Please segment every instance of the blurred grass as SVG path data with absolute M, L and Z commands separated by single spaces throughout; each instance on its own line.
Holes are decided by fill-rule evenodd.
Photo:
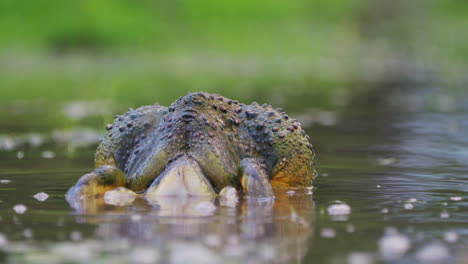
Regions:
M 334 35 L 338 30 L 349 31 L 352 25 L 345 23 L 353 14 L 348 11 L 356 4 L 352 1 L 344 3 L 335 0 L 324 3 L 317 1 L 312 2 L 303 0 L 286 2 L 268 1 L 269 0 L 253 1 L 242 0 L 236 1 L 197 1 L 193 0 L 181 1 L 138 1 L 110 0 L 94 1 L 90 0 L 74 1 L 55 1 L 41 0 L 25 3 L 12 0 L 4 0 L 0 5 L 0 29 L 3 33 L 0 42 L 3 48 L 51 50 L 57 52 L 64 52 L 75 49 L 104 49 L 109 50 L 126 49 L 133 53 L 138 51 L 175 52 L 199 50 L 207 51 L 237 53 L 264 54 L 289 53 L 302 54 L 303 50 L 318 52 L 314 47 L 319 47 L 327 42 L 326 35 L 318 35 L 319 31 L 329 32 Z
M 456 0 L 418 0 L 412 1 L 392 0 L 271 1 L 267 0 L 207 1 L 92 0 L 66 1 L 39 0 L 24 2 L 12 0 L 2 0 L 0 7 L 0 104 L 7 105 L 35 101 L 42 102 L 50 116 L 57 116 L 57 110 L 65 101 L 102 100 L 114 102 L 118 111 L 157 101 L 166 105 L 187 92 L 201 90 L 218 93 L 247 102 L 254 100 L 265 102 L 296 112 L 309 108 L 335 109 L 341 107 L 352 96 L 356 96 L 366 91 L 368 82 L 382 82 L 395 80 L 445 83 L 447 87 L 462 86 L 467 81 L 466 69 L 468 65 L 468 37 L 463 34 L 468 25 L 468 5 Z M 6 106 L 5 117 L 12 108 Z

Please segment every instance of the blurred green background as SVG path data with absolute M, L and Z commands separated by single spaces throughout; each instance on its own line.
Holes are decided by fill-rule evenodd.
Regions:
M 299 112 L 309 108 L 328 109 L 340 109 L 354 96 L 365 94 L 378 83 L 427 83 L 461 89 L 466 82 L 468 55 L 468 5 L 458 0 L 405 0 L 294 1 L 244 0 L 228 1 L 162 0 L 158 1 L 138 0 L 99 0 L 62 1 L 42 0 L 28 1 L 2 0 L 0 6 L 0 108 L 5 125 L 0 131 L 6 132 L 28 130 L 51 126 L 77 124 L 63 117 L 62 105 L 77 101 L 105 107 L 108 111 L 95 111 L 99 118 L 88 124 L 105 123 L 115 111 L 123 111 L 127 108 L 157 102 L 168 104 L 188 91 L 202 90 L 221 94 L 247 102 L 254 100 L 282 107 L 288 111 Z

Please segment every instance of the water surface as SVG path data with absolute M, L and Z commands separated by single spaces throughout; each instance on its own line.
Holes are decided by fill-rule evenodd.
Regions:
M 313 195 L 307 190 L 276 190 L 276 202 L 243 200 L 235 207 L 221 205 L 216 201 L 188 200 L 169 200 L 151 204 L 141 198 L 129 206 L 115 206 L 98 201 L 87 205 L 86 210 L 73 210 L 62 196 L 78 178 L 92 169 L 95 145 L 89 144 L 72 151 L 67 145 L 45 141 L 35 146 L 30 141 L 0 150 L 0 180 L 4 180 L 0 186 L 0 263 L 88 263 L 92 262 L 137 263 L 364 263 L 427 263 L 431 261 L 446 263 L 465 263 L 468 229 L 468 197 L 466 193 L 468 109 L 463 109 L 465 99 L 435 91 L 416 89 L 410 90 L 385 87 L 372 94 L 362 95 L 344 109 L 334 112 L 309 112 L 310 106 L 304 105 L 304 112 L 296 114 L 302 118 L 316 150 L 319 175 L 314 184 Z M 335 204 L 347 204 L 351 210 L 350 214 L 330 215 L 329 208 Z M 43 191 L 50 196 L 44 201 L 38 201 L 32 196 Z M 8 134 L 14 139 L 21 135 Z

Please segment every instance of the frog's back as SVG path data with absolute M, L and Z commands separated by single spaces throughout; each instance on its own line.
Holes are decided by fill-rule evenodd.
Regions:
M 191 131 L 190 135 L 199 135 L 196 140 L 186 138 L 193 147 L 190 153 L 210 175 L 217 171 L 212 168 L 219 168 L 231 175 L 236 175 L 240 164 L 234 164 L 245 158 L 253 158 L 264 167 L 272 186 L 285 188 L 310 186 L 314 176 L 315 154 L 307 136 L 297 120 L 291 118 L 281 109 L 275 109 L 265 104 L 260 106 L 256 103 L 246 105 L 219 95 L 204 93 L 190 93 L 178 99 L 170 108 L 154 105 L 141 107 L 135 110 L 131 109 L 122 116 L 116 116 L 113 124 L 107 127 L 108 131 L 97 150 L 95 162 L 97 167 L 105 164 L 117 166 L 127 175 L 130 166 L 149 166 L 149 163 L 139 163 L 131 164 L 138 152 L 148 146 L 138 146 L 156 142 L 146 140 L 147 137 L 169 141 L 170 135 L 155 137 L 161 133 L 167 133 L 175 128 L 167 124 L 164 129 L 157 130 L 160 124 L 164 125 L 164 119 L 181 109 L 195 109 L 201 115 L 206 117 L 205 123 L 213 127 L 212 132 L 202 131 Z M 218 157 L 216 160 L 224 164 L 212 166 L 217 163 L 204 164 L 207 149 Z M 228 156 L 235 157 L 230 160 L 223 159 L 218 155 L 232 152 L 236 153 Z M 161 164 L 157 171 L 162 170 L 166 164 Z M 149 154 L 141 151 L 138 155 Z

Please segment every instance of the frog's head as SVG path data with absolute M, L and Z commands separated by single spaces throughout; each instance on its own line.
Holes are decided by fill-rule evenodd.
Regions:
M 201 136 L 208 137 L 213 134 L 217 134 L 218 130 L 226 127 L 230 112 L 230 108 L 227 102 L 225 102 L 223 97 L 219 97 L 199 92 L 201 93 L 189 93 L 185 96 L 178 99 L 170 106 L 168 115 L 166 117 L 167 120 L 171 120 L 174 124 L 175 128 L 179 128 L 179 132 L 189 133 L 188 138 L 196 138 Z
M 237 173 L 237 165 L 239 158 L 235 149 L 240 145 L 237 141 L 237 135 L 236 128 L 239 124 L 237 114 L 232 110 L 237 102 L 232 101 L 220 96 L 211 95 L 204 93 L 190 93 L 185 96 L 178 99 L 170 106 L 169 111 L 165 118 L 168 122 L 172 122 L 170 135 L 172 135 L 168 142 L 173 146 L 178 146 L 179 149 L 183 149 L 191 154 L 205 172 L 212 182 L 222 187 L 232 180 L 231 178 Z

